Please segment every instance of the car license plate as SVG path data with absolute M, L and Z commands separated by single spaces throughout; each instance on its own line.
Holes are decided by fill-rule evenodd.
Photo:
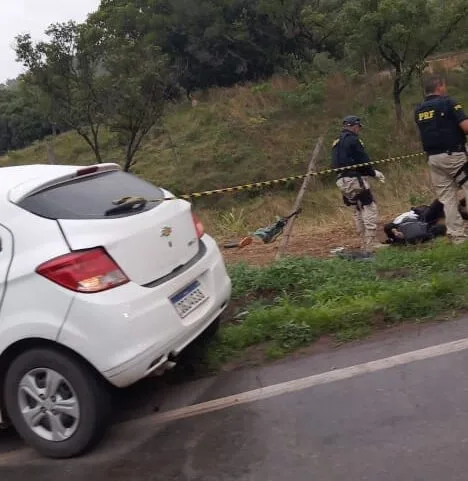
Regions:
M 197 308 L 204 302 L 209 298 L 203 291 L 199 282 L 197 281 L 184 288 L 184 290 L 173 296 L 170 299 L 176 310 L 181 318 L 184 318 Z

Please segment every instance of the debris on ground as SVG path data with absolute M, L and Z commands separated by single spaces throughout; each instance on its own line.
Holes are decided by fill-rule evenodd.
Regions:
M 308 232 L 299 232 L 292 234 L 288 248 L 287 255 L 296 256 L 309 256 L 321 258 L 325 258 L 335 256 L 329 252 L 336 248 L 341 247 L 344 249 L 359 249 L 361 241 L 351 224 L 350 226 L 338 227 L 328 230 Z M 237 263 L 244 262 L 249 264 L 262 265 L 268 264 L 274 261 L 279 244 L 277 243 L 265 244 L 262 242 L 254 242 L 244 249 L 232 249 L 222 250 L 226 263 Z

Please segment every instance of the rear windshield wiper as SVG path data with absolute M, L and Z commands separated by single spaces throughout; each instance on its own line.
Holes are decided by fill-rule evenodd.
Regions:
M 142 197 L 124 197 L 120 199 L 112 202 L 115 206 L 105 211 L 105 216 L 117 215 L 126 212 L 139 210 L 144 209 L 146 205 L 149 201 Z

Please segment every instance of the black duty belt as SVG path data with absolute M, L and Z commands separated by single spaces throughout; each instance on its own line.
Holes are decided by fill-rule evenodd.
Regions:
M 338 173 L 337 178 L 350 177 L 350 178 L 361 177 L 361 174 L 355 170 L 346 170 Z

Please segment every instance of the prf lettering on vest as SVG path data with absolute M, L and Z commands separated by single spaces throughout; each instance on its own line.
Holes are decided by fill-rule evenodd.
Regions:
M 419 117 L 418 120 L 420 121 L 424 121 L 433 119 L 435 112 L 435 110 L 429 110 L 431 111 L 427 111 L 419 113 Z

